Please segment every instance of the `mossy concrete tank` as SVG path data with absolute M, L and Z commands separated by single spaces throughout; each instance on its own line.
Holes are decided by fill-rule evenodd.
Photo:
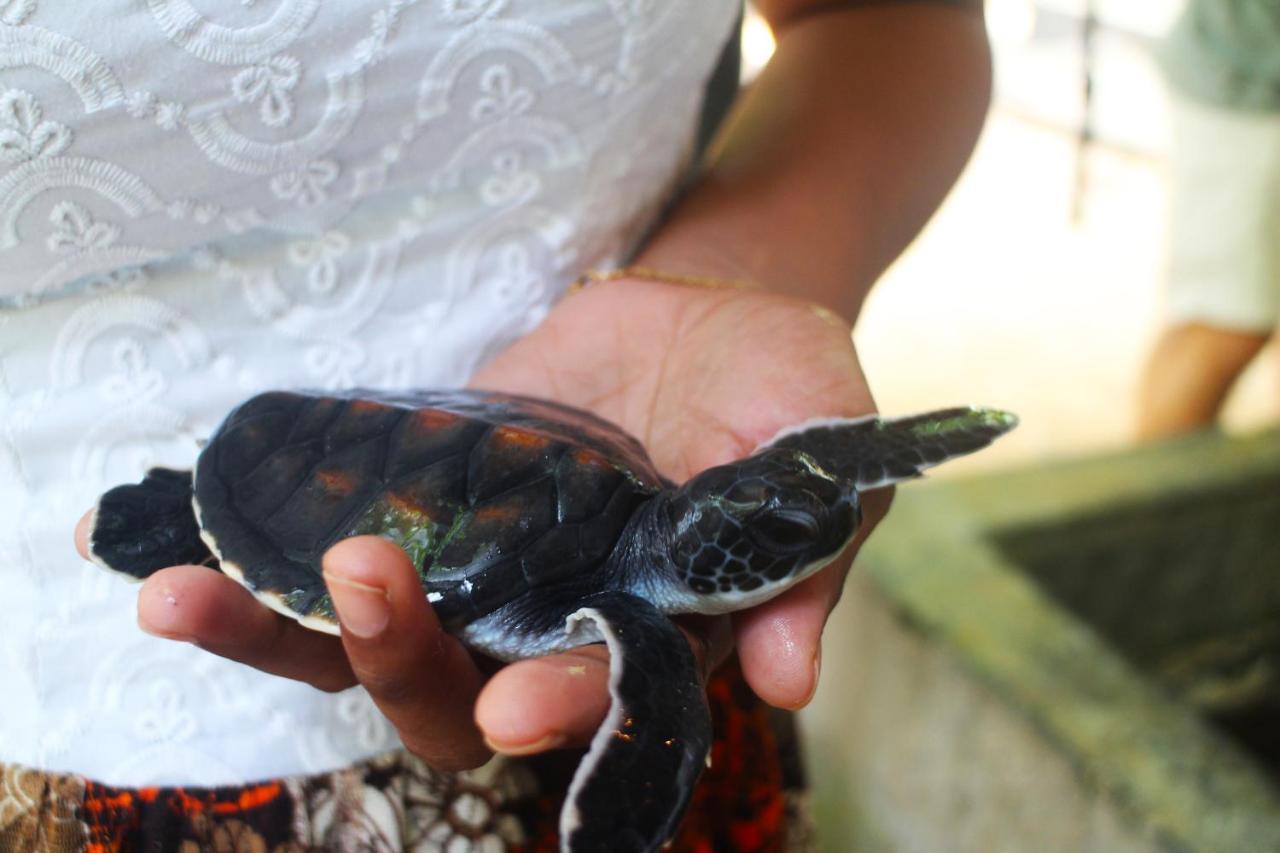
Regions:
M 1280 851 L 1280 436 L 1272 432 L 1241 440 L 1212 435 L 1117 454 L 978 478 L 911 485 L 900 490 L 889 517 L 865 547 L 825 641 L 822 693 L 804 718 L 823 849 L 890 851 Z

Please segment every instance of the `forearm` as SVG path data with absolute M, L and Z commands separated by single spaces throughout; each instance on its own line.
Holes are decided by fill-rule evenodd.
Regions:
M 636 262 L 677 272 L 748 279 L 831 307 L 852 321 L 872 283 L 921 229 L 957 177 L 975 143 L 988 104 L 990 85 L 989 53 L 980 13 L 931 3 L 910 3 L 832 10 L 788 14 L 804 3 L 775 3 L 778 45 L 774 58 L 730 116 L 710 152 L 705 172 L 640 254 Z

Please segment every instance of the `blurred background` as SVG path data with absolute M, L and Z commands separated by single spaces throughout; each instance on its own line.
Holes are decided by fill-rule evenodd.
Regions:
M 1162 323 L 1168 193 L 1166 164 L 1170 140 L 1168 92 L 1150 46 L 1169 29 L 1181 7 L 1179 0 L 1097 0 L 1092 63 L 1094 141 L 1082 150 L 1078 139 L 1084 119 L 1084 3 L 1076 0 L 987 0 L 986 9 L 996 66 L 995 100 L 985 133 L 963 178 L 926 231 L 873 291 L 857 330 L 858 349 L 882 410 L 893 413 L 927 408 L 944 399 L 1015 407 L 1024 420 L 1019 430 L 992 450 L 941 470 L 939 476 L 958 476 L 976 469 L 1121 445 L 1134 437 L 1138 378 Z M 1229 431 L 1247 431 L 1280 416 L 1280 355 L 1273 346 L 1247 370 L 1226 408 L 1224 422 Z M 761 22 L 747 21 L 743 62 L 749 71 L 768 53 L 768 35 Z
M 996 66 L 995 100 L 985 131 L 968 169 L 931 225 L 876 286 L 854 335 L 881 411 L 902 414 L 950 403 L 980 403 L 1015 410 L 1023 424 L 997 447 L 942 469 L 933 484 L 900 488 L 894 513 L 865 550 L 827 636 L 821 692 L 802 717 L 822 850 L 1280 850 L 1280 805 L 1273 751 L 1280 736 L 1280 630 L 1271 614 L 1279 614 L 1280 434 L 1266 429 L 1280 418 L 1280 355 L 1274 341 L 1248 366 L 1228 398 L 1219 432 L 1140 446 L 1136 441 L 1140 377 L 1165 322 L 1171 97 L 1152 50 L 1181 12 L 1180 0 L 986 0 Z M 773 43 L 766 25 L 749 12 L 743 31 L 743 76 L 746 81 L 767 61 Z

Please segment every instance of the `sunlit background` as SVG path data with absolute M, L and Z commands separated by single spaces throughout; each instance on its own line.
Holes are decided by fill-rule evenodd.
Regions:
M 1109 612 L 1113 633 L 1220 611 L 1226 634 L 1183 632 L 1185 641 L 1151 666 L 1205 665 L 1209 691 L 1236 691 L 1245 675 L 1264 731 L 1280 732 L 1280 623 L 1270 619 L 1242 640 L 1232 614 L 1269 595 L 1280 566 L 1273 530 L 1279 517 L 1276 433 L 1258 433 L 1280 418 L 1280 355 L 1274 342 L 1241 378 L 1228 401 L 1222 428 L 1245 444 L 1197 444 L 1185 455 L 1120 458 L 1134 446 L 1139 374 L 1163 322 L 1169 139 L 1168 94 L 1151 50 L 1181 9 L 1178 0 L 1092 1 L 1090 143 L 1080 143 L 1085 118 L 1085 0 L 987 0 L 986 11 L 996 64 L 995 99 L 987 127 L 962 179 L 926 230 L 877 285 L 854 332 L 859 352 L 882 412 L 907 413 L 946 404 L 979 403 L 1015 410 L 1023 425 L 995 448 L 947 467 L 936 476 L 947 487 L 1012 469 L 1018 488 L 1034 495 L 1040 466 L 1065 460 L 1101 459 L 1058 476 L 1079 494 L 1064 501 L 1082 519 L 1097 508 L 1098 530 L 1116 513 L 1104 502 L 1112 492 L 1138 509 L 1094 543 L 1084 566 L 1060 568 L 1084 572 L 1082 604 Z M 947 584 L 948 565 L 908 571 L 874 562 L 903 548 L 889 538 L 935 540 L 961 522 L 932 517 L 909 488 L 901 490 L 890 528 L 872 539 L 826 635 L 823 684 L 803 719 L 822 850 L 1262 850 L 1280 835 L 1279 777 L 1251 776 L 1237 789 L 1222 780 L 1238 757 L 1198 715 L 1219 719 L 1135 663 L 1131 649 L 1113 647 L 1090 613 L 1076 613 L 1004 563 L 991 589 Z M 749 13 L 741 36 L 745 82 L 766 64 L 775 44 L 766 24 Z M 1163 486 L 1143 482 L 1150 467 L 1154 482 L 1191 483 L 1168 521 L 1144 518 L 1140 500 L 1161 500 Z M 1010 621 L 990 630 L 965 613 L 1005 594 L 1026 603 L 993 615 Z M 1233 470 L 1200 499 L 1196 468 L 1216 461 Z M 1160 616 L 1147 607 L 1164 577 L 1173 578 Z M 1194 527 L 1195 534 L 1162 540 L 1161 522 Z M 1084 679 L 1081 693 L 1048 694 L 1070 679 Z M 1203 535 L 1197 567 L 1178 563 Z M 1199 506 L 1224 506 L 1216 518 L 1197 516 Z M 1265 464 L 1264 480 L 1250 484 L 1251 465 Z M 1215 682 L 1222 649 L 1229 685 Z M 977 490 L 998 505 L 999 484 Z M 1036 646 L 1043 617 L 1046 645 Z
M 1136 385 L 1142 361 L 1160 325 L 1166 205 L 1167 95 L 1149 44 L 1164 33 L 1179 9 L 1178 0 L 1097 0 L 1098 26 L 1094 49 L 1093 143 L 1082 152 L 1078 143 L 1083 107 L 1082 0 L 988 0 L 986 10 L 996 63 L 996 98 L 983 138 L 964 176 L 930 226 L 874 289 L 855 333 L 860 355 L 883 412 L 908 412 L 946 402 L 984 403 L 1018 410 L 1024 425 L 994 450 L 945 468 L 938 476 L 955 476 L 987 467 L 1123 444 L 1132 437 Z M 1243 377 L 1224 414 L 1227 429 L 1244 432 L 1280 415 L 1280 357 L 1272 348 Z M 744 78 L 748 80 L 768 61 L 774 43 L 766 23 L 749 11 L 742 34 Z

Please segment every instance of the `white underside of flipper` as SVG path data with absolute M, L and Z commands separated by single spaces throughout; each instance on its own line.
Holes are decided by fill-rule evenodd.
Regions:
M 606 643 L 610 656 L 610 672 L 609 677 L 610 707 L 603 722 L 593 737 L 588 750 L 579 763 L 567 792 L 561 814 L 559 827 L 562 853 L 568 853 L 570 836 L 582 825 L 581 816 L 576 805 L 578 795 L 594 771 L 610 740 L 617 735 L 623 722 L 624 706 L 619 690 L 623 664 L 623 648 L 606 619 L 595 608 L 583 607 L 566 618 L 566 634 L 576 639 L 584 631 L 597 631 Z M 592 624 L 583 625 L 584 619 Z
M 865 423 L 879 419 L 877 414 L 869 414 L 852 418 L 833 416 L 824 416 L 814 417 L 799 423 L 782 428 L 770 438 L 762 442 L 753 449 L 752 454 L 760 452 L 787 436 L 803 432 L 813 428 L 824 427 L 850 426 Z

